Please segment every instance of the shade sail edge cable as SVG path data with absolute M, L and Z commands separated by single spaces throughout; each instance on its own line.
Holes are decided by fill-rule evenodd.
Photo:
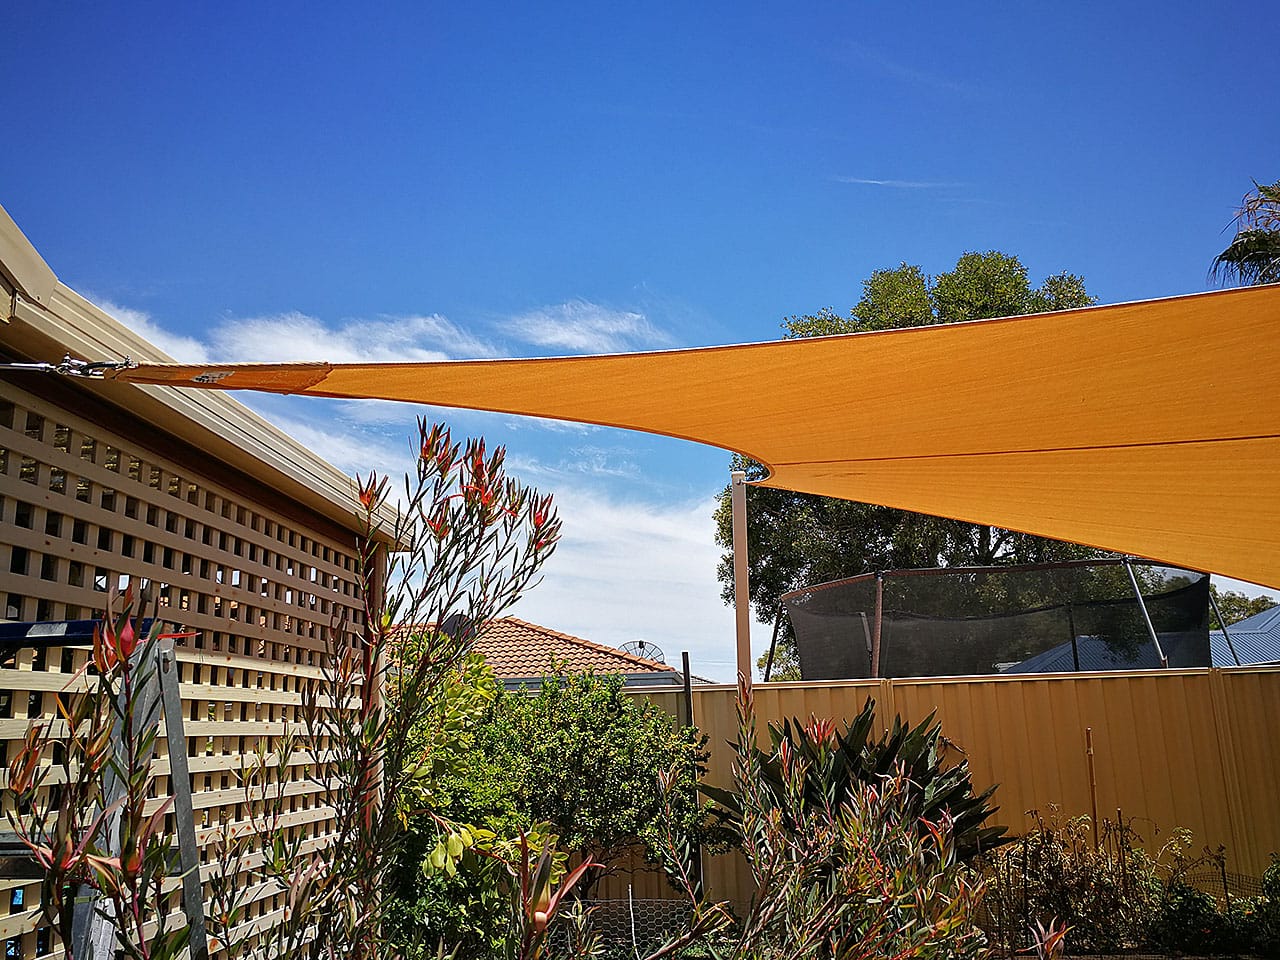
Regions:
M 744 453 L 772 469 L 765 485 L 894 506 L 1069 540 L 1280 587 L 1280 286 L 1272 285 L 1031 316 L 831 337 L 605 356 L 376 364 L 145 364 L 106 375 L 122 382 L 403 401 L 575 421 L 678 437 Z

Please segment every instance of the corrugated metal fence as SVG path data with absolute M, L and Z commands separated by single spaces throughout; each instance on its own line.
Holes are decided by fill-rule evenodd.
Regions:
M 1196 845 L 1226 846 L 1227 870 L 1259 877 L 1280 845 L 1280 666 L 1005 677 L 946 678 L 757 684 L 754 697 L 761 731 L 769 720 L 813 715 L 849 720 L 873 697 L 880 717 L 891 723 L 895 713 L 915 723 L 936 709 L 945 736 L 968 758 L 977 788 L 998 782 L 996 820 L 1019 834 L 1031 826 L 1025 811 L 1057 804 L 1066 817 L 1091 811 L 1085 740 L 1087 727 L 1093 730 L 1099 816 L 1115 819 L 1118 808 L 1143 836 L 1159 845 L 1175 826 L 1191 829 Z M 710 782 L 731 784 L 732 740 L 736 739 L 736 690 L 730 686 L 698 686 L 693 693 L 695 721 L 711 740 Z M 709 892 L 718 897 L 745 902 L 751 894 L 749 877 L 739 857 L 708 858 L 705 869 Z M 625 897 L 630 883 L 636 897 L 673 896 L 664 879 L 652 872 L 636 871 L 608 879 L 600 895 Z M 673 713 L 683 716 L 682 694 L 642 690 Z

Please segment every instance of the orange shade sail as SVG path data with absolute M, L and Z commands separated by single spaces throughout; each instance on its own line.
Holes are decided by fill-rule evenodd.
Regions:
M 1280 285 L 1030 316 L 824 338 L 610 356 L 424 363 L 333 364 L 319 363 L 206 365 L 144 364 L 113 376 L 137 383 L 395 400 L 586 422 L 700 441 L 746 454 L 771 469 L 764 485 L 902 508 L 1073 541 L 1280 587 Z

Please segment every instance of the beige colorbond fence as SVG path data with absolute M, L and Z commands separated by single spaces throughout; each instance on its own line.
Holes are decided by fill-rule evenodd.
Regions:
M 1093 728 L 1099 816 L 1115 819 L 1118 807 L 1150 843 L 1153 823 L 1160 828 L 1157 844 L 1176 826 L 1192 830 L 1197 847 L 1225 845 L 1228 870 L 1259 877 L 1280 845 L 1280 666 L 1026 676 L 757 684 L 754 690 L 758 722 L 811 715 L 851 720 L 870 696 L 876 699 L 878 716 L 891 722 L 895 713 L 915 723 L 936 709 L 945 736 L 966 753 L 978 789 L 998 782 L 996 822 L 1019 834 L 1031 826 L 1025 811 L 1059 805 L 1063 815 L 1088 814 L 1091 808 L 1085 741 L 1085 728 Z M 736 689 L 721 685 L 694 688 L 694 717 L 712 748 L 709 779 L 720 786 L 731 783 L 732 750 L 726 742 L 736 738 Z M 751 896 L 750 880 L 739 858 L 708 858 L 704 871 L 711 894 L 742 902 Z M 600 895 L 625 898 L 629 882 L 636 897 L 673 896 L 664 879 L 652 872 L 639 871 L 609 879 Z M 642 691 L 681 717 L 683 694 Z

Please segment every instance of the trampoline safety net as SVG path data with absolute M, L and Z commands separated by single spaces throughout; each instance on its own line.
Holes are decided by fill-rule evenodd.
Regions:
M 871 678 L 878 589 L 880 596 L 879 675 L 883 677 L 925 677 L 1160 668 L 1162 653 L 1170 667 L 1210 666 L 1208 575 L 1141 561 L 1102 560 L 1039 565 L 887 571 L 803 588 L 782 597 L 792 625 L 803 679 Z M 1144 601 L 1138 603 L 1134 580 Z

